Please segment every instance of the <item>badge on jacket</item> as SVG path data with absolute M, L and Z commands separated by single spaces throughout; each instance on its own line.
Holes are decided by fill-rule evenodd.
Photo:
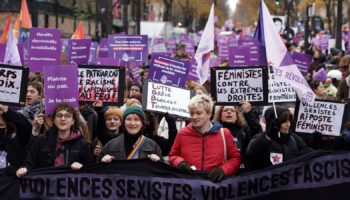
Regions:
M 279 164 L 283 162 L 283 154 L 277 153 L 270 153 L 270 160 L 273 165 Z

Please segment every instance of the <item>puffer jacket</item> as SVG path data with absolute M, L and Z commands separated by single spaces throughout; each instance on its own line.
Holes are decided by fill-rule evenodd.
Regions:
M 220 131 L 222 127 L 219 123 L 213 123 L 213 125 L 207 133 L 203 134 L 199 132 L 190 124 L 180 130 L 176 137 L 176 138 L 169 155 L 170 164 L 173 166 L 178 167 L 181 162 L 185 161 L 191 166 L 195 166 L 197 170 L 211 171 L 217 167 L 223 168 L 226 176 L 232 175 L 237 173 L 239 168 L 240 162 L 240 153 L 235 144 L 232 135 L 228 129 L 224 128 L 224 133 L 226 142 L 227 160 L 224 164 L 224 149 L 222 137 Z

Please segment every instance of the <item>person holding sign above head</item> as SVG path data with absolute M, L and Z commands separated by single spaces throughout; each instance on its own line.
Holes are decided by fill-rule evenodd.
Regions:
M 258 133 L 262 131 L 259 121 L 258 117 L 255 116 L 252 110 L 251 104 L 247 101 L 241 101 L 241 108 L 237 106 L 218 106 L 215 110 L 214 120 L 219 123 L 225 128 L 229 129 L 231 133 L 234 137 L 236 144 L 241 153 L 241 163 L 240 169 L 244 171 L 245 165 L 245 161 L 246 149 L 250 140 L 253 135 Z
M 276 112 L 278 117 L 276 119 L 275 114 L 274 107 L 268 108 L 265 113 L 264 116 L 266 123 L 266 130 L 263 134 L 259 134 L 252 138 L 248 146 L 247 151 L 247 163 L 248 169 L 253 170 L 261 169 L 270 166 L 278 164 L 297 157 L 306 153 L 313 151 L 313 149 L 308 147 L 300 137 L 293 133 L 291 133 L 291 127 L 292 115 L 288 109 L 280 106 L 276 106 Z
M 190 114 L 191 123 L 179 131 L 176 138 L 169 155 L 170 164 L 175 167 L 177 167 L 187 173 L 193 174 L 197 170 L 208 172 L 208 177 L 211 181 L 216 182 L 221 181 L 225 176 L 229 176 L 237 173 L 240 165 L 240 153 L 235 144 L 233 136 L 228 129 L 222 128 L 221 124 L 214 122 L 215 123 L 210 122 L 213 105 L 212 99 L 205 95 L 197 95 L 191 99 L 188 106 Z
M 23 167 L 17 170 L 16 175 L 19 177 L 26 175 L 28 171 L 35 169 L 47 167 L 55 167 L 70 166 L 74 170 L 79 170 L 84 165 L 93 164 L 95 160 L 91 151 L 90 146 L 85 140 L 78 128 L 78 124 L 79 120 L 77 111 L 71 106 L 66 103 L 60 103 L 55 108 L 53 116 L 54 123 L 47 133 L 39 135 L 31 147 L 28 153 L 25 161 Z
M 151 160 L 156 162 L 162 160 L 162 153 L 160 147 L 152 140 L 146 137 L 142 134 L 143 128 L 145 124 L 145 116 L 144 112 L 141 107 L 137 106 L 129 106 L 124 112 L 122 116 L 122 126 L 123 134 L 111 140 L 103 147 L 100 157 L 101 162 L 106 163 L 112 162 L 114 160 L 126 160 L 135 159 L 150 158 Z

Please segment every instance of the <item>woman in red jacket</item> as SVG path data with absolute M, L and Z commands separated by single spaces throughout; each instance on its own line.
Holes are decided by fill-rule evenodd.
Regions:
M 228 129 L 224 128 L 218 123 L 214 123 L 210 122 L 211 114 L 213 103 L 209 97 L 205 95 L 199 95 L 192 98 L 188 106 L 190 114 L 191 123 L 187 126 L 180 130 L 176 137 L 176 138 L 169 155 L 170 160 L 170 164 L 181 169 L 186 172 L 192 173 L 196 170 L 200 170 L 208 172 L 208 178 L 214 182 L 221 181 L 225 176 L 229 176 L 237 173 L 240 165 L 240 154 L 234 142 L 232 135 Z

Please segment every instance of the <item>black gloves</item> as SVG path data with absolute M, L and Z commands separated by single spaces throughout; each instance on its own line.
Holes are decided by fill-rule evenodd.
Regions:
M 209 171 L 208 178 L 213 182 L 220 182 L 225 176 L 223 169 L 222 169 L 218 167 L 216 168 L 210 172 Z
M 269 127 L 266 131 L 267 136 L 269 136 L 271 138 L 278 139 L 279 137 L 278 133 L 281 127 L 281 123 L 282 124 L 280 119 L 278 118 L 274 118 L 276 119 L 272 120 Z
M 190 167 L 188 163 L 184 161 L 183 161 L 179 164 L 178 168 L 184 172 L 188 174 L 193 174 L 194 170 Z

